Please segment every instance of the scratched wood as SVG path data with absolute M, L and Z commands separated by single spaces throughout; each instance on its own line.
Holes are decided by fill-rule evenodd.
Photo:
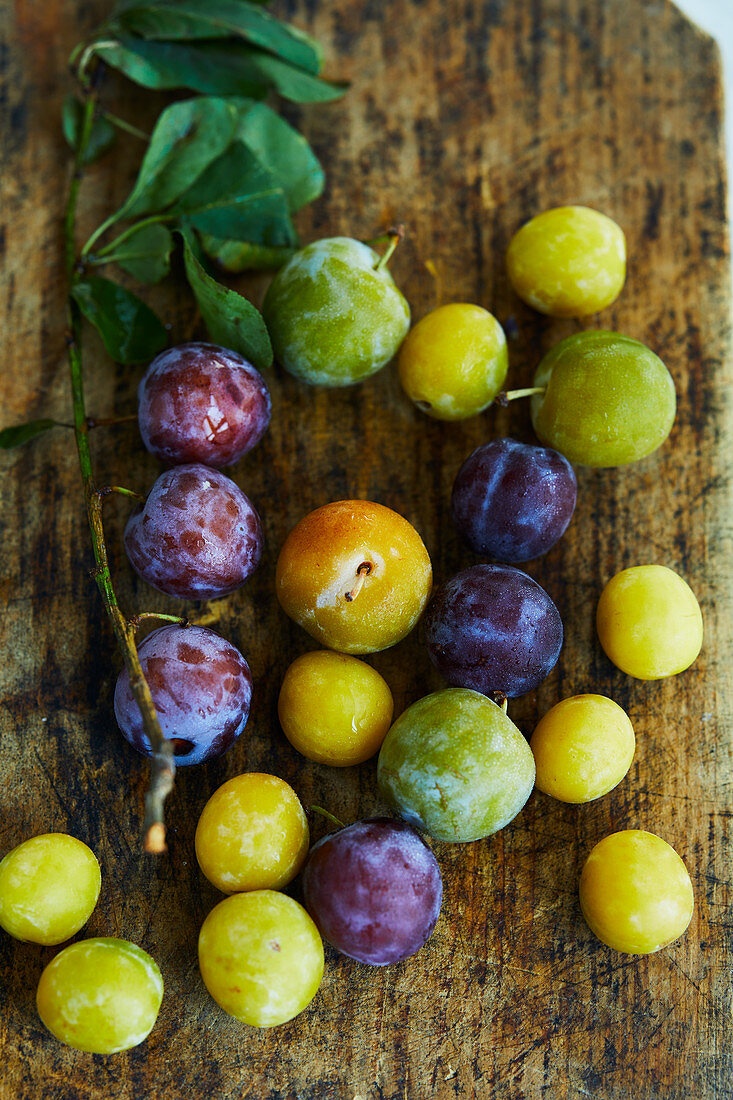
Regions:
M 104 889 L 86 934 L 125 936 L 150 951 L 162 967 L 167 989 L 157 1027 L 141 1048 L 110 1058 L 75 1053 L 52 1040 L 34 1013 L 34 985 L 54 951 L 0 938 L 1 1096 L 5 1098 L 147 1097 L 290 1098 L 496 1097 L 709 1098 L 731 1094 L 731 589 L 729 269 L 721 137 L 721 83 L 716 46 L 663 0 L 406 0 L 294 0 L 278 8 L 324 42 L 329 73 L 353 82 L 347 97 L 332 106 L 287 111 L 308 133 L 328 172 L 328 191 L 299 223 L 305 239 L 338 233 L 367 237 L 397 219 L 409 229 L 392 267 L 418 318 L 439 301 L 464 300 L 488 306 L 510 328 L 512 385 L 528 384 L 539 355 L 574 326 L 537 316 L 512 296 L 502 264 L 509 237 L 525 219 L 550 206 L 573 201 L 601 208 L 625 227 L 630 257 L 628 282 L 618 303 L 588 325 L 614 328 L 651 344 L 675 378 L 680 410 L 669 442 L 647 461 L 619 470 L 579 470 L 578 513 L 561 543 L 528 569 L 556 599 L 567 630 L 558 668 L 538 690 L 513 704 L 511 714 L 525 732 L 560 697 L 588 690 L 612 695 L 631 714 L 639 743 L 630 776 L 608 797 L 579 809 L 535 793 L 518 819 L 493 839 L 462 846 L 434 845 L 445 876 L 445 907 L 432 940 L 415 958 L 392 968 L 371 970 L 328 951 L 326 973 L 316 1001 L 298 1019 L 269 1032 L 249 1028 L 221 1014 L 203 989 L 196 963 L 197 929 L 219 896 L 199 875 L 193 851 L 194 824 L 208 796 L 228 777 L 247 769 L 273 771 L 291 782 L 302 797 L 351 820 L 380 810 L 373 764 L 337 772 L 301 760 L 285 741 L 275 717 L 278 687 L 287 663 L 313 643 L 279 612 L 273 593 L 274 562 L 283 537 L 305 510 L 350 495 L 378 500 L 404 513 L 424 535 L 439 581 L 474 561 L 450 528 L 448 502 L 453 475 L 472 447 L 498 433 L 532 439 L 527 408 L 518 404 L 457 425 L 427 421 L 402 398 L 393 368 L 354 390 L 316 393 L 273 371 L 273 430 L 233 474 L 263 512 L 268 551 L 255 578 L 227 600 L 189 607 L 194 619 L 214 624 L 248 655 L 256 681 L 255 707 L 243 743 L 207 768 L 180 772 L 169 806 L 170 855 L 155 862 L 139 851 L 145 764 L 117 735 L 111 697 L 120 662 L 93 586 L 73 446 L 63 430 L 2 460 L 0 853 L 38 831 L 67 830 L 88 842 L 101 859 Z M 107 11 L 103 0 L 17 0 L 3 8 L 2 94 L 3 404 L 5 422 L 68 413 L 60 217 L 69 168 L 57 121 L 70 49 Z M 650 958 L 617 955 L 594 939 L 579 915 L 576 878 L 595 841 L 623 827 L 648 827 L 673 843 L 690 868 L 697 895 L 692 926 L 682 941 Z M 660 683 L 635 682 L 610 666 L 594 636 L 594 607 L 604 581 L 624 566 L 660 561 L 686 576 L 702 601 L 706 633 L 704 652 L 690 672 Z M 98 479 L 145 490 L 161 470 L 129 425 L 93 434 Z M 90 172 L 81 197 L 88 232 L 126 196 L 139 154 L 131 137 Z M 102 415 L 131 413 L 139 370 L 113 366 L 92 333 L 86 346 L 90 412 Z M 394 688 L 398 709 L 438 686 L 417 634 L 373 661 Z M 114 504 L 108 516 L 108 543 L 125 607 L 169 610 L 172 603 L 131 577 L 119 546 L 125 509 Z M 181 285 L 151 294 L 177 341 L 202 333 L 189 296 Z M 121 115 L 149 124 L 164 100 L 132 90 L 111 73 L 104 94 Z

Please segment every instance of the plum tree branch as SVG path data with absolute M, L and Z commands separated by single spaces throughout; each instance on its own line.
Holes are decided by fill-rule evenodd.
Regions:
M 67 340 L 74 419 L 74 428 L 95 565 L 93 574 L 129 674 L 131 689 L 141 712 L 144 730 L 152 747 L 151 776 L 145 799 L 144 844 L 146 852 L 165 852 L 164 800 L 172 789 L 175 772 L 172 743 L 164 738 L 149 688 L 143 673 L 135 641 L 136 624 L 122 613 L 118 603 L 110 572 L 102 520 L 102 506 L 108 490 L 96 488 L 94 479 L 88 439 L 89 423 L 86 413 L 82 359 L 82 315 L 70 292 L 67 307 L 68 332 Z M 80 275 L 76 249 L 76 210 L 85 154 L 90 140 L 96 105 L 96 92 L 93 79 L 85 88 L 83 114 L 76 141 L 73 172 L 69 188 L 64 221 L 65 258 L 69 292 Z

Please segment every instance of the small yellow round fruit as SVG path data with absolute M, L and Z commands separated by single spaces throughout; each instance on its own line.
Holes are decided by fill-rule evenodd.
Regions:
M 389 686 L 377 671 L 360 659 L 330 651 L 322 650 L 307 653 L 296 659 L 287 670 L 279 695 L 278 710 L 283 731 L 294 748 L 313 761 L 338 767 L 361 764 L 378 751 L 391 724 L 394 703 Z
M 130 1049 L 143 1042 L 156 1022 L 163 995 L 163 980 L 158 966 L 149 954 L 135 944 L 116 938 L 93 938 L 70 944 L 54 957 L 42 973 L 37 989 L 36 1004 L 42 1022 L 55 1037 L 72 1048 L 96 1054 L 110 1054 Z
M 477 415 L 491 403 L 502 388 L 508 369 L 507 344 L 503 329 L 494 316 L 485 309 L 472 304 L 452 303 L 435 309 L 420 320 L 408 334 L 399 353 L 398 366 L 400 381 L 407 395 L 422 411 L 437 419 L 458 420 Z
M 259 1027 L 272 1027 L 290 1020 L 304 1009 L 316 994 L 323 974 L 324 956 L 322 940 L 312 919 L 301 905 L 286 895 L 270 890 L 261 890 L 232 896 L 219 903 L 206 918 L 199 935 L 199 964 L 203 980 L 212 997 L 227 1013 L 244 1022 Z
M 692 883 L 684 863 L 672 847 L 657 835 L 641 830 L 625 830 L 606 837 L 593 848 L 582 870 L 580 881 L 580 903 L 583 914 L 591 930 L 602 942 L 616 950 L 632 954 L 647 954 L 657 951 L 682 935 L 690 923 L 694 904 Z
M 537 765 L 536 785 L 539 790 L 564 802 L 585 803 L 601 797 L 618 785 L 629 770 L 635 750 L 635 738 L 632 725 L 625 711 L 612 700 L 598 694 L 583 694 L 563 700 L 554 706 L 539 722 L 529 742 Z
M 195 835 L 195 851 L 202 873 L 216 887 L 226 894 L 263 889 L 279 889 L 291 882 L 304 863 L 309 847 L 309 829 L 303 808 L 293 789 L 282 779 L 265 773 L 244 773 L 225 782 L 211 797 L 201 813 Z
M 48 833 L 29 838 L 7 854 L 0 864 L 0 927 L 17 939 L 49 946 L 58 944 L 72 937 L 86 924 L 98 900 L 101 882 L 100 867 L 95 855 L 81 840 L 63 833 Z
M 557 317 L 583 317 L 604 309 L 616 299 L 624 284 L 626 271 L 626 246 L 623 231 L 612 219 L 597 211 L 583 206 L 564 206 L 543 212 L 521 227 L 511 240 L 507 254 L 507 269 L 512 286 L 521 299 L 540 312 Z
M 636 678 L 644 680 L 659 679 L 684 671 L 695 661 L 702 647 L 703 627 L 701 611 L 695 595 L 685 581 L 671 569 L 658 565 L 646 565 L 625 569 L 612 578 L 604 588 L 598 604 L 596 621 L 599 639 L 608 657 L 619 669 Z

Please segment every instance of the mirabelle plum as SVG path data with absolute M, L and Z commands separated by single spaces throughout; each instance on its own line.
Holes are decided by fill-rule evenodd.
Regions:
M 276 592 L 284 611 L 323 645 L 341 652 L 363 654 L 389 648 L 407 635 L 419 619 L 431 591 L 432 577 L 430 558 L 420 536 L 405 518 L 380 504 L 361 500 L 347 500 L 330 503 L 306 515 L 289 534 L 279 554 L 276 572 Z
M 612 700 L 602 695 L 584 694 L 562 700 L 548 711 L 537 725 L 530 741 L 537 771 L 536 787 L 543 792 L 567 803 L 585 803 L 605 795 L 619 784 L 628 771 L 634 756 L 635 738 L 632 725 L 625 711 Z
M 302 906 L 286 895 L 270 890 L 259 890 L 234 895 L 219 903 L 206 918 L 199 935 L 199 963 L 203 980 L 211 996 L 227 1013 L 244 1022 L 259 1027 L 272 1027 L 290 1020 L 304 1009 L 316 994 L 323 974 L 324 962 L 323 944 L 315 924 Z
M 412 328 L 401 348 L 398 361 L 399 377 L 406 394 L 422 411 L 435 418 L 450 421 L 464 419 L 478 414 L 492 402 L 503 385 L 508 367 L 506 338 L 502 327 L 493 315 L 479 306 L 461 303 L 454 303 L 439 307 L 426 315 Z
M 208 880 L 225 894 L 267 888 L 278 889 L 288 884 L 299 871 L 307 856 L 309 841 L 309 829 L 303 808 L 293 789 L 282 778 L 262 773 L 245 773 L 229 780 L 215 791 L 201 813 L 195 835 L 195 849 L 200 868 Z
M 80 840 L 63 833 L 50 833 L 29 838 L 8 853 L 0 864 L 0 926 L 17 939 L 45 945 L 56 945 L 74 936 L 88 920 L 97 902 L 100 890 L 101 876 L 99 864 L 93 852 Z
M 293 747 L 311 760 L 337 767 L 354 765 L 364 762 L 377 752 L 391 724 L 393 712 L 393 698 L 388 685 L 376 670 L 356 658 L 326 650 L 305 653 L 292 663 L 285 674 L 279 697 L 278 710 L 283 731 Z
M 694 905 L 693 889 L 689 874 L 681 858 L 667 842 L 650 832 L 632 829 L 611 834 L 596 844 L 585 862 L 580 878 L 580 903 L 583 914 L 591 930 L 602 942 L 616 950 L 632 954 L 648 954 L 659 950 L 682 935 L 690 923 Z
M 511 240 L 507 254 L 508 274 L 514 290 L 525 302 L 542 313 L 557 317 L 583 317 L 604 309 L 615 300 L 623 287 L 626 271 L 626 250 L 624 233 L 613 220 L 598 211 L 582 206 L 563 206 L 546 211 L 536 216 L 519 229 Z
M 74 943 L 63 949 L 48 965 L 42 973 L 37 992 L 37 1008 L 42 1021 L 57 1039 L 73 1048 L 97 1054 L 111 1054 L 142 1044 L 155 1023 L 163 995 L 163 981 L 158 967 L 149 954 L 131 942 L 114 938 L 95 938 Z
M 604 587 L 597 607 L 597 628 L 600 641 L 607 655 L 616 666 L 631 676 L 644 680 L 659 679 L 684 671 L 695 661 L 702 647 L 703 635 L 702 615 L 696 597 L 685 581 L 671 569 L 657 564 L 629 568 L 618 573 Z

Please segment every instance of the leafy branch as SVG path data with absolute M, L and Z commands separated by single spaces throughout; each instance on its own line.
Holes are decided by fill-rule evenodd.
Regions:
M 88 440 L 89 429 L 111 421 L 90 419 L 86 414 L 82 354 L 83 318 L 98 330 L 109 356 L 124 364 L 147 361 L 167 345 L 167 331 L 157 315 L 134 292 L 94 270 L 113 263 L 143 283 L 157 283 L 169 273 L 176 240 L 181 242 L 185 272 L 212 340 L 242 353 L 260 369 L 272 365 L 272 348 L 262 316 L 246 298 L 218 282 L 209 268 L 207 256 L 232 271 L 279 266 L 299 244 L 291 215 L 322 192 L 324 172 L 306 141 L 263 100 L 272 90 L 297 102 L 327 101 L 340 95 L 344 87 L 321 80 L 321 49 L 306 34 L 271 17 L 260 5 L 243 0 L 120 0 L 109 20 L 71 55 L 79 90 L 64 101 L 61 128 L 75 155 L 64 220 L 65 263 L 68 283 L 67 338 L 75 435 L 95 565 L 93 574 L 125 663 L 151 748 L 152 770 L 145 802 L 145 851 L 165 852 L 164 802 L 174 783 L 173 743 L 165 739 L 134 641 L 140 623 L 151 618 L 185 624 L 183 617 L 145 612 L 126 617 L 119 606 L 109 567 L 102 517 L 103 504 L 110 494 L 137 495 L 121 487 L 99 488 L 94 479 Z M 79 251 L 76 240 L 77 209 L 84 170 L 111 148 L 120 129 L 147 143 L 131 195 L 92 234 Z M 147 89 L 189 89 L 199 94 L 164 108 L 150 136 L 99 103 L 101 80 L 108 65 Z M 23 444 L 64 422 L 46 418 L 0 430 L 0 448 Z

